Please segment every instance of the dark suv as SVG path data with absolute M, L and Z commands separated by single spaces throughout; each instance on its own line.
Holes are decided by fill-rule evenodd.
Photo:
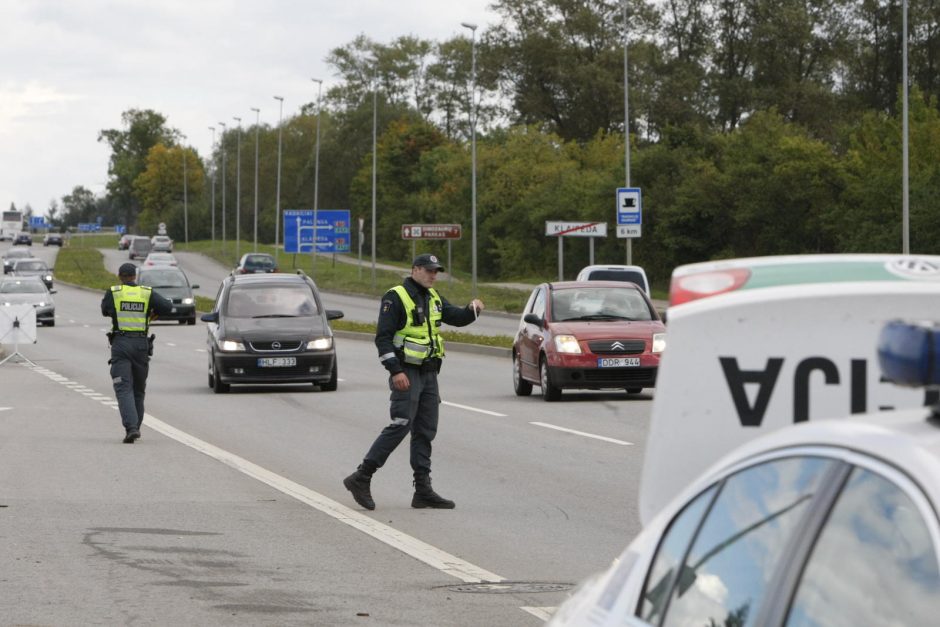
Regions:
M 324 391 L 337 390 L 337 363 L 332 331 L 328 321 L 344 317 L 342 311 L 323 309 L 319 292 L 313 281 L 301 272 L 297 274 L 264 274 L 230 275 L 223 280 L 212 312 L 201 317 L 208 329 L 208 384 L 217 393 L 228 392 L 231 384 L 312 383 Z

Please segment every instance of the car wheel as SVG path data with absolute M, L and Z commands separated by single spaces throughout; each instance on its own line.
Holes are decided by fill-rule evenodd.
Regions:
M 187 324 L 191 326 L 196 324 L 196 319 L 195 314 L 194 316 L 186 321 L 188 323 Z
M 55 321 L 53 320 L 46 322 L 46 326 L 53 327 L 55 326 Z
M 521 374 L 518 355 L 513 351 L 512 362 L 512 369 L 513 385 L 516 396 L 530 396 L 532 389 L 532 384 L 524 379 Z
M 547 364 L 547 360 L 543 356 L 540 362 L 540 372 L 541 392 L 543 400 L 547 402 L 551 402 L 558 401 L 561 396 L 561 389 L 551 384 L 550 379 L 549 368 Z
M 213 365 L 213 372 L 210 376 L 212 383 L 213 391 L 217 394 L 228 393 L 230 389 L 230 385 L 222 382 L 220 377 L 214 373 L 217 371 L 217 365 Z
M 626 388 L 626 393 L 629 394 L 636 394 L 641 393 L 643 388 L 636 387 L 634 388 Z
M 330 378 L 327 382 L 319 384 L 322 391 L 336 391 L 338 386 L 338 369 L 337 364 L 335 358 Z
M 178 319 L 178 324 L 181 325 L 185 324 L 187 323 L 187 319 L 180 319 L 179 321 Z

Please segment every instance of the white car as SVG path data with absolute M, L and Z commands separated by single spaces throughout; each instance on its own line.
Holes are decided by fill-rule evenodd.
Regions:
M 154 251 L 147 255 L 142 265 L 148 267 L 161 265 L 176 266 L 178 265 L 178 261 L 172 253 L 164 252 L 158 252 Z
M 170 237 L 163 235 L 156 235 L 151 238 L 152 251 L 157 252 L 167 252 L 169 253 L 173 251 L 173 241 Z
M 651 298 L 649 283 L 645 271 L 642 267 L 634 265 L 589 265 L 580 270 L 576 278 L 579 281 L 597 280 L 610 281 L 624 281 L 633 282 L 646 292 L 647 296 Z

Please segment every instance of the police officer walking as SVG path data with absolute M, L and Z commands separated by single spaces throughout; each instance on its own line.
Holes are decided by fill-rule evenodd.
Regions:
M 168 314 L 172 312 L 172 303 L 146 286 L 139 286 L 135 283 L 137 268 L 134 264 L 126 263 L 119 267 L 118 277 L 122 284 L 112 286 L 102 299 L 101 306 L 102 315 L 112 318 L 112 330 L 108 335 L 111 346 L 110 372 L 125 432 L 123 442 L 131 444 L 140 437 L 140 428 L 144 415 L 144 401 L 153 337 L 148 338 L 149 320 L 157 314 Z
M 444 354 L 444 343 L 439 329 L 442 323 L 461 327 L 472 323 L 485 306 L 478 298 L 463 308 L 452 305 L 432 287 L 439 272 L 444 269 L 435 256 L 422 253 L 414 259 L 411 274 L 402 284 L 389 290 L 382 298 L 375 341 L 381 362 L 389 373 L 391 423 L 383 429 L 354 473 L 344 479 L 343 483 L 358 504 L 369 510 L 376 509 L 370 488 L 371 477 L 410 432 L 410 462 L 413 470 L 415 491 L 411 505 L 415 508 L 454 509 L 455 503 L 438 495 L 431 487 L 431 444 L 437 432 L 440 399 L 437 380 Z

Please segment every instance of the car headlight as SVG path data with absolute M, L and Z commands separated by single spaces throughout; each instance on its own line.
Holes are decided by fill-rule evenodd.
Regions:
M 51 274 L 50 275 L 46 275 L 43 277 L 45 282 L 46 281 L 51 282 L 53 278 Z
M 307 350 L 329 350 L 332 346 L 332 337 L 322 337 L 314 340 L 308 341 L 307 346 Z
M 194 301 L 194 299 L 192 298 L 183 298 L 182 300 L 182 304 L 188 305 L 192 305 Z
M 652 348 L 651 353 L 659 353 L 663 352 L 666 346 L 666 333 L 655 333 L 653 335 Z
M 230 340 L 222 340 L 219 344 L 220 350 L 228 352 L 232 352 L 245 351 L 245 345 L 241 342 Z
M 580 346 L 576 337 L 571 335 L 559 335 L 554 337 L 556 350 L 561 353 L 578 354 L 582 353 Z
M 37 305 L 37 307 L 44 307 L 48 304 L 45 302 L 39 302 Z

